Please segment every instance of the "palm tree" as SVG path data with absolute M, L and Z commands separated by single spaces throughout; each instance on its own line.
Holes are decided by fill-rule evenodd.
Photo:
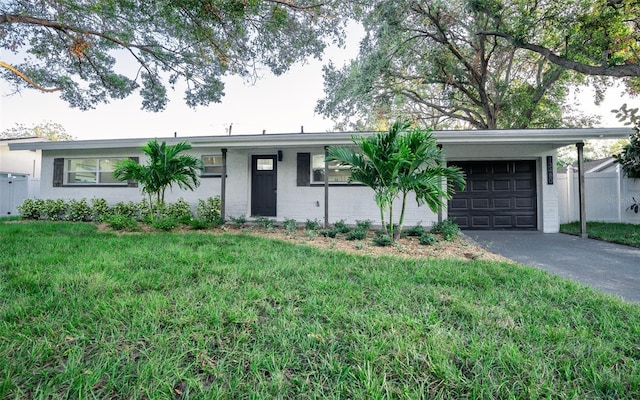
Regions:
M 425 204 L 434 212 L 452 196 L 456 188 L 463 189 L 465 185 L 464 175 L 457 167 L 444 165 L 441 152 L 430 131 L 411 127 L 410 123 L 398 120 L 388 130 L 368 137 L 353 137 L 352 139 L 359 151 L 344 147 L 329 147 L 327 161 L 339 161 L 342 165 L 351 166 L 350 181 L 359 182 L 374 190 L 376 203 L 380 210 L 382 226 L 393 241 L 401 235 L 405 214 L 407 194 L 414 192 L 419 206 Z M 401 208 L 398 229 L 394 229 L 394 213 L 393 200 L 401 197 Z M 389 215 L 389 224 L 385 224 L 385 214 Z
M 188 142 L 181 142 L 169 147 L 166 142 L 158 143 L 157 138 L 141 147 L 148 159 L 146 164 L 140 164 L 130 159 L 125 159 L 118 164 L 114 171 L 114 177 L 121 181 L 134 180 L 140 183 L 143 192 L 149 196 L 150 206 L 153 212 L 153 196 L 156 200 L 158 218 L 165 202 L 165 194 L 167 187 L 172 188 L 175 183 L 179 188 L 193 190 L 200 185 L 198 172 L 202 170 L 202 165 L 199 159 L 190 155 L 179 154 L 192 148 Z

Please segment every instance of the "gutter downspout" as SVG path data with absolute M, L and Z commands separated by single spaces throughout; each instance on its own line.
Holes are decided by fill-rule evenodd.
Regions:
M 221 205 L 220 216 L 223 222 L 226 218 L 225 214 L 226 202 L 226 187 L 227 165 L 227 151 L 226 147 L 221 149 L 222 155 L 222 165 L 221 188 Z
M 585 183 L 583 159 L 583 153 L 584 143 L 582 142 L 576 143 L 578 158 L 578 171 L 579 175 L 578 184 L 579 199 L 580 221 L 580 238 L 588 238 L 586 223 L 585 195 Z

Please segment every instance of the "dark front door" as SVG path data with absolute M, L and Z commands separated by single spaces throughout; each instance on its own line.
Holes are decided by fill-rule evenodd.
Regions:
M 455 194 L 448 204 L 448 217 L 454 219 L 462 229 L 536 229 L 537 222 L 536 162 L 531 160 L 517 160 L 513 161 L 451 162 L 450 165 L 457 165 L 466 173 L 466 189 Z
M 275 155 L 269 155 L 265 156 L 252 156 L 252 174 L 251 197 L 251 216 L 276 216 L 277 184 L 277 160 Z

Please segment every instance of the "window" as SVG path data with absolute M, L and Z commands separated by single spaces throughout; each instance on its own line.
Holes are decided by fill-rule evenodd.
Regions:
M 126 158 L 105 157 L 103 158 L 72 158 L 74 159 L 56 158 L 53 159 L 53 178 L 52 187 L 92 185 L 119 186 L 138 187 L 137 181 L 132 180 L 125 182 L 120 182 L 114 178 L 113 173 L 117 163 L 118 163 Z M 139 157 L 129 157 L 129 159 L 138 162 Z
M 223 160 L 222 155 L 202 155 L 202 161 L 204 169 L 201 176 L 221 176 L 223 168 Z
M 341 183 L 347 183 L 351 173 L 349 166 L 340 165 L 340 163 L 336 161 L 330 161 L 328 167 L 329 171 L 328 182 Z M 312 163 L 311 174 L 312 172 L 311 183 L 324 183 L 325 161 L 325 156 L 321 154 L 319 155 L 313 155 L 311 161 Z
M 119 184 L 125 185 L 127 184 L 114 179 L 113 172 L 117 163 L 123 160 L 122 158 L 85 158 L 83 159 L 66 159 L 64 164 L 65 168 L 65 183 L 71 185 L 110 185 Z
M 274 160 L 269 158 L 270 159 L 260 159 L 260 158 L 256 160 L 256 169 L 259 171 L 273 171 L 274 169 Z

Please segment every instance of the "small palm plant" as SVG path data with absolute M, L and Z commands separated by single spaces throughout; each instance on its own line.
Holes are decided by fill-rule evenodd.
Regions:
M 158 219 L 165 203 L 165 193 L 167 188 L 172 188 L 174 184 L 184 190 L 193 190 L 200 185 L 198 172 L 202 170 L 202 163 L 197 157 L 181 153 L 192 148 L 188 142 L 180 142 L 175 145 L 167 145 L 164 141 L 160 144 L 156 139 L 147 143 L 142 149 L 147 156 L 147 164 L 140 164 L 130 159 L 125 159 L 117 165 L 114 171 L 114 177 L 120 181 L 135 180 L 142 186 L 142 191 L 148 195 L 153 214 L 154 204 L 153 200 L 154 196 L 156 207 L 155 211 Z
M 414 192 L 419 206 L 425 204 L 434 212 L 452 196 L 456 188 L 463 189 L 465 185 L 464 175 L 457 167 L 445 165 L 435 139 L 428 130 L 413 127 L 406 121 L 398 120 L 388 130 L 368 137 L 352 137 L 358 151 L 344 147 L 329 147 L 327 160 L 338 161 L 343 165 L 351 167 L 350 181 L 360 182 L 374 190 L 376 203 L 380 210 L 382 225 L 393 241 L 401 235 L 405 214 L 407 194 Z M 394 224 L 394 212 L 393 201 L 397 198 L 401 198 L 400 218 L 396 228 Z M 385 214 L 389 215 L 389 225 L 385 221 Z

